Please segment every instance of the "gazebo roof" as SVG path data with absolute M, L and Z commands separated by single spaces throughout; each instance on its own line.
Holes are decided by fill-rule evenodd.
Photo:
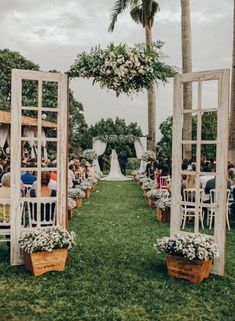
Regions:
M 7 111 L 0 110 L 0 124 L 11 124 L 11 113 Z M 37 119 L 30 117 L 26 116 L 22 116 L 22 125 L 24 126 L 28 126 L 37 127 Z M 43 120 L 42 121 L 42 127 L 46 128 L 50 128 L 54 129 L 57 128 L 57 124 L 55 123 Z

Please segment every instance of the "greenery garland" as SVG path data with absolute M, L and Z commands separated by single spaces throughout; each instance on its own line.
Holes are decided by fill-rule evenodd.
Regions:
M 119 145 L 128 144 L 132 144 L 137 140 L 140 138 L 130 134 L 127 135 L 106 135 L 98 136 L 97 138 L 103 142 L 106 143 L 121 144 Z
M 70 68 L 69 75 L 72 78 L 77 77 L 90 78 L 94 78 L 93 83 L 98 82 L 102 88 L 106 88 L 114 90 L 116 92 L 117 96 L 122 93 L 130 94 L 134 92 L 140 92 L 145 88 L 149 88 L 153 81 L 166 83 L 168 78 L 176 75 L 176 69 L 159 61 L 164 57 L 160 49 L 163 45 L 162 41 L 157 43 L 152 43 L 152 46 L 148 46 L 144 44 L 135 45 L 133 48 L 129 47 L 125 44 L 114 45 L 113 43 L 109 44 L 106 49 L 101 49 L 100 46 L 94 48 L 88 53 L 84 52 L 78 55 L 76 61 Z

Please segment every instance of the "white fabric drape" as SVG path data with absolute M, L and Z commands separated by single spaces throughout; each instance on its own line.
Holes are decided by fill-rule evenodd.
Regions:
M 142 154 L 146 151 L 147 147 L 147 138 L 145 137 L 139 137 L 134 141 L 134 145 L 136 153 L 137 158 L 139 159 L 142 159 L 141 158 Z M 142 160 L 141 160 L 140 165 L 140 171 L 144 171 L 146 167 L 146 162 Z
M 0 147 L 2 147 L 3 148 L 7 140 L 9 133 L 9 126 L 4 124 L 0 126 Z
M 46 145 L 46 136 L 44 128 L 42 128 L 42 132 L 41 133 L 42 137 L 42 141 L 41 141 L 43 148 L 43 156 L 46 161 L 48 158 L 47 150 Z
M 95 138 L 93 140 L 93 149 L 97 154 L 98 157 L 103 154 L 104 154 L 104 153 L 106 149 L 107 143 L 104 142 L 99 139 Z M 98 161 L 98 159 L 97 159 L 93 161 L 93 167 L 95 172 L 99 172 L 100 171 L 100 167 Z
M 28 143 L 30 144 L 31 150 L 31 157 L 34 158 L 35 158 L 34 143 L 35 143 L 34 140 L 31 139 L 35 137 L 35 132 L 33 128 L 32 127 L 28 127 L 26 125 L 23 129 L 23 136 L 29 138 Z

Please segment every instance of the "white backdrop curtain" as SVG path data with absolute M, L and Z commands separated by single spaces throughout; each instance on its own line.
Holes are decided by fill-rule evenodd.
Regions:
M 134 141 L 134 145 L 136 153 L 137 158 L 139 159 L 142 159 L 141 158 L 142 154 L 146 151 L 147 147 L 147 138 L 145 137 L 139 137 Z M 140 171 L 144 171 L 146 167 L 146 162 L 142 160 L 141 160 L 140 165 Z
M 9 135 L 9 125 L 6 125 L 4 124 L 0 126 L 0 147 L 2 147 L 3 148 L 6 142 Z
M 35 141 L 31 139 L 35 137 L 35 132 L 33 128 L 34 127 L 30 127 L 26 126 L 24 127 L 23 128 L 23 136 L 27 138 L 29 138 L 28 143 L 30 144 L 31 150 L 31 157 L 34 158 L 35 158 L 35 150 L 34 152 Z
M 42 141 L 41 141 L 43 148 L 43 157 L 46 161 L 48 158 L 48 157 L 46 145 L 46 136 L 44 128 L 42 128 L 41 137 L 42 135 Z
M 104 142 L 97 138 L 93 138 L 93 149 L 97 154 L 98 157 L 102 155 L 102 153 L 103 155 L 106 149 L 107 143 Z M 93 161 L 93 165 L 94 169 L 95 172 L 99 172 L 100 171 L 100 167 L 98 161 L 98 159 L 97 159 Z

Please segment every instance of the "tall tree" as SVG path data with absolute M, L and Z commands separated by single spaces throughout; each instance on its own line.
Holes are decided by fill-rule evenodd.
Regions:
M 235 158 L 235 110 L 235 0 L 234 1 L 234 6 L 233 25 L 233 47 L 232 66 L 232 78 L 231 97 L 231 103 L 230 114 L 229 133 L 229 145 L 228 156 L 228 160 L 234 162 Z
M 111 18 L 111 23 L 109 27 L 109 31 L 113 31 L 118 15 L 120 14 L 129 7 L 130 9 L 130 14 L 133 20 L 137 23 L 141 23 L 145 29 L 145 33 L 146 41 L 147 46 L 151 46 L 152 42 L 152 28 L 154 20 L 154 17 L 159 7 L 157 2 L 152 0 L 117 0 L 114 6 Z M 155 150 L 156 146 L 156 89 L 154 81 L 148 89 L 148 149 Z
M 191 25 L 190 4 L 190 0 L 181 0 L 181 22 L 182 44 L 182 69 L 183 73 L 188 73 L 192 72 L 192 50 L 191 29 Z M 184 109 L 192 109 L 192 83 L 185 83 L 183 90 L 183 103 Z M 191 114 L 185 114 L 183 128 L 183 139 L 187 140 L 191 140 L 192 124 L 192 118 Z M 186 158 L 191 159 L 191 146 L 186 145 L 183 152 L 183 157 Z
M 15 68 L 19 69 L 34 70 L 39 71 L 40 67 L 24 57 L 20 53 L 5 49 L 0 51 L 0 110 L 10 110 L 11 92 L 11 69 Z M 82 104 L 75 99 L 71 90 L 69 90 L 69 129 L 70 151 L 73 152 L 79 152 L 83 147 L 84 141 L 86 143 L 88 127 L 85 121 Z M 34 82 L 25 80 L 22 84 L 22 95 L 24 106 L 33 106 L 37 101 L 37 84 Z M 52 107 L 57 103 L 56 88 L 56 83 L 44 82 L 43 87 L 43 106 Z M 48 121 L 55 121 L 55 113 L 49 112 L 45 113 Z M 35 112 L 27 111 L 24 115 L 35 117 Z M 52 71 L 56 73 L 56 70 Z

